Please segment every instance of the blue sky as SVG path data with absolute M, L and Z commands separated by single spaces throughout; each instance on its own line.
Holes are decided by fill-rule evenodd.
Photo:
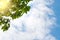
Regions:
M 0 40 L 60 40 L 60 24 L 59 26 L 60 22 L 60 18 L 59 20 L 60 16 L 59 15 L 60 11 L 59 13 L 60 9 L 60 7 L 59 9 L 60 5 L 59 5 L 60 1 L 58 0 L 34 0 L 28 3 L 30 4 L 27 4 L 31 6 L 31 7 L 30 11 L 26 14 L 25 14 L 19 18 L 15 19 L 16 20 L 11 20 L 10 25 L 11 23 L 11 25 L 8 31 L 3 32 L 1 29 L 0 33 Z
M 56 21 L 57 25 L 56 26 L 52 32 L 52 34 L 58 39 L 56 40 L 60 40 L 60 7 L 59 3 L 60 5 L 60 0 L 55 0 L 55 3 L 53 5 L 53 10 L 55 11 L 56 17 Z

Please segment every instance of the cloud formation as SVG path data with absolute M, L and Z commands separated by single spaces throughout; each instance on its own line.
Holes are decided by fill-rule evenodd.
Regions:
M 54 24 L 55 24 L 55 19 L 56 21 L 55 16 L 53 10 L 47 6 L 53 5 L 51 4 L 55 1 L 51 0 L 34 0 L 28 3 L 30 4 L 27 4 L 31 6 L 31 7 L 30 11 L 26 14 L 25 14 L 21 17 L 15 20 L 11 20 L 11 25 L 10 29 L 6 32 L 2 33 L 4 32 L 0 31 L 0 40 L 56 40 L 55 37 L 50 34 L 51 30 L 52 29 Z

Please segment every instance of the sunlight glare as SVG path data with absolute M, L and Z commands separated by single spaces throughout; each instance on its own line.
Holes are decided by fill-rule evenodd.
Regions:
M 0 0 L 0 11 L 4 11 L 4 10 L 9 8 L 10 4 L 10 0 Z

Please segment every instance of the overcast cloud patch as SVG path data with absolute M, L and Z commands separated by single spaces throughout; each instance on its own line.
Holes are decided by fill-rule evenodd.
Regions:
M 11 25 L 10 29 L 6 32 L 4 32 L 0 31 L 0 40 L 56 40 L 55 37 L 50 34 L 51 30 L 51 29 L 55 23 L 55 19 L 56 20 L 54 16 L 54 11 L 50 8 L 46 6 L 48 5 L 49 6 L 50 4 L 51 6 L 54 1 L 52 0 L 35 0 L 31 1 L 28 5 L 32 6 L 31 7 L 30 11 L 26 14 L 25 14 L 21 17 L 15 20 L 11 20 Z

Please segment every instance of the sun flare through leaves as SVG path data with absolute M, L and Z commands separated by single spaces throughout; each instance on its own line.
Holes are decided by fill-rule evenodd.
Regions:
M 4 31 L 8 30 L 8 29 L 10 26 L 10 20 L 11 20 L 21 17 L 24 13 L 28 13 L 26 12 L 30 10 L 30 6 L 26 5 L 32 0 L 0 0 L 0 25 L 2 30 Z M 9 19 L 9 17 L 10 17 L 10 18 Z
M 9 8 L 10 4 L 10 0 L 0 0 L 0 11 L 3 11 Z

